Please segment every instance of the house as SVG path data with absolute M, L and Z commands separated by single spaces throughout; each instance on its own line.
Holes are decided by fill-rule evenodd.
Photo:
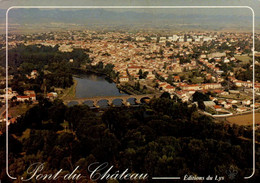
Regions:
M 128 82 L 129 80 L 130 79 L 126 76 L 121 76 L 120 78 L 119 76 L 119 81 L 120 83 L 124 82 Z
M 206 58 L 208 57 L 204 54 L 203 54 L 199 57 L 202 58 Z
M 180 76 L 174 76 L 174 78 L 173 78 L 175 82 L 180 82 L 181 81 Z
M 237 100 L 229 99 L 225 100 L 229 103 L 233 104 L 237 104 L 239 102 Z
M 58 94 L 55 92 L 51 92 L 47 94 L 47 98 L 48 98 L 52 100 L 53 100 L 58 97 Z
M 240 113 L 244 112 L 248 110 L 246 107 L 239 107 L 238 109 L 237 107 L 237 112 L 241 112 Z
M 35 102 L 36 100 L 36 94 L 32 94 L 28 95 L 31 101 Z
M 159 85 L 159 89 L 165 89 L 165 87 L 169 84 L 165 82 L 160 82 Z
M 17 96 L 17 101 L 21 102 L 25 102 L 27 99 L 29 102 L 30 98 L 29 96 Z
M 207 84 L 202 84 L 202 88 L 205 89 L 218 89 L 222 88 L 222 85 L 219 83 L 205 83 Z
M 234 81 L 234 82 L 237 87 L 245 87 L 249 88 L 253 87 L 253 83 L 250 81 L 246 81 L 236 80 L 238 81 Z
M 6 94 L 6 90 L 8 94 L 12 94 L 13 90 L 12 92 L 12 88 L 11 89 L 10 87 L 6 89 L 5 87 L 4 91 Z
M 137 74 L 138 73 L 141 68 L 142 70 L 142 67 L 138 66 L 130 66 L 127 68 L 128 72 L 132 74 L 132 73 Z
M 37 70 L 33 70 L 30 75 L 32 76 L 29 78 L 33 79 L 36 79 L 38 75 L 38 74 Z
M 29 96 L 30 100 L 32 101 L 36 101 L 36 96 L 35 91 L 31 90 L 27 90 L 23 92 L 25 93 L 24 94 L 27 96 Z
M 251 103 L 251 101 L 249 100 L 243 100 L 242 103 L 244 105 L 250 105 Z
M 197 84 L 193 84 L 189 85 L 184 83 L 181 83 L 180 86 L 181 89 L 184 90 L 196 90 L 194 91 L 199 90 L 200 90 L 200 86 Z
M 224 108 L 226 109 L 230 109 L 232 106 L 232 104 L 224 104 Z
M 223 100 L 219 100 L 218 103 L 222 105 L 228 104 L 227 103 L 227 102 Z
M 253 108 L 258 109 L 260 107 L 260 103 L 253 103 L 255 104 L 251 104 L 250 107 L 252 108 L 255 107 Z
M 165 87 L 165 91 L 170 92 L 168 93 L 173 93 L 175 91 L 175 87 L 171 86 L 172 85 L 168 85 Z
M 255 85 L 255 90 L 256 92 L 260 92 L 260 85 Z
M 189 100 L 190 96 L 190 94 L 188 92 L 184 91 L 176 91 L 177 97 L 178 95 L 179 99 L 180 97 L 183 102 L 187 102 Z
M 219 105 L 215 105 L 214 107 L 216 111 L 221 111 L 222 109 L 223 108 Z

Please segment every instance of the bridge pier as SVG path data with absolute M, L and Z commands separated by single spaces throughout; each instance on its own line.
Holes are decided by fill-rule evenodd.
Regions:
M 108 101 L 107 99 L 107 103 L 109 106 L 113 106 L 113 99 L 109 99 Z
M 100 108 L 100 106 L 96 104 L 94 105 L 93 103 L 93 107 L 98 108 Z
M 128 102 L 122 102 L 122 106 L 129 106 L 132 105 Z
M 135 102 L 136 104 L 140 104 L 141 102 L 141 97 L 140 99 L 136 99 Z
M 96 107 L 98 106 L 99 108 L 98 104 L 98 101 L 97 100 L 93 100 L 93 106 Z
M 84 101 L 80 100 L 75 102 L 78 102 L 78 105 L 82 105 Z

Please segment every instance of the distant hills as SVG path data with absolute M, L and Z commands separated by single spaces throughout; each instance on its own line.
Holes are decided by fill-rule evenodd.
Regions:
M 60 23 L 68 24 L 95 25 L 134 25 L 136 26 L 146 24 L 144 25 L 153 27 L 162 26 L 177 26 L 189 27 L 206 28 L 205 27 L 214 29 L 229 28 L 240 28 L 251 29 L 252 21 L 252 17 L 249 15 L 237 16 L 235 15 L 215 14 L 206 13 L 209 12 L 198 14 L 199 11 L 189 10 L 188 9 L 182 10 L 171 10 L 172 12 L 168 13 L 164 13 L 163 10 L 157 11 L 159 10 L 153 11 L 154 10 L 144 11 L 140 10 L 134 11 L 130 9 L 126 9 L 125 11 L 119 10 L 112 11 L 101 9 L 74 9 L 70 10 L 52 9 L 12 9 L 9 14 L 9 20 L 10 24 L 20 24 L 20 28 L 27 24 L 35 26 L 39 26 L 39 24 Z M 0 10 L 0 24 L 5 24 L 5 10 Z

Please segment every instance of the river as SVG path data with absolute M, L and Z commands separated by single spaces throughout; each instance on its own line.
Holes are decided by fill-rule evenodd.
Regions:
M 125 93 L 121 93 L 114 82 L 111 81 L 104 76 L 103 75 L 99 75 L 93 73 L 87 74 L 86 74 L 75 77 L 74 78 L 77 82 L 75 98 L 85 98 L 99 96 L 113 96 L 128 95 Z M 101 107 L 105 107 L 107 106 L 107 102 L 106 100 L 102 100 L 97 104 Z M 115 106 L 121 106 L 122 103 L 120 99 L 112 101 Z M 94 105 L 91 101 L 86 101 L 85 104 L 91 107 Z M 130 104 L 134 104 L 134 100 L 129 99 Z M 71 105 L 77 104 L 73 102 L 72 102 L 68 105 L 72 106 Z

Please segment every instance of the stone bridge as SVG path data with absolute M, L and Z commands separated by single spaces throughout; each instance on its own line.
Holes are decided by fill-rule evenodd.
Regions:
M 149 99 L 156 98 L 160 97 L 161 94 L 145 94 L 143 95 L 130 95 L 112 96 L 101 96 L 85 98 L 77 98 L 69 100 L 65 100 L 63 101 L 65 105 L 67 105 L 71 102 L 76 102 L 78 104 L 82 104 L 87 101 L 91 101 L 93 102 L 93 106 L 98 107 L 99 107 L 98 102 L 102 100 L 106 100 L 108 104 L 108 105 L 112 106 L 114 100 L 119 99 L 121 100 L 123 105 L 128 105 L 128 99 L 129 99 L 133 98 L 137 104 L 141 103 L 141 100 L 144 99 Z

